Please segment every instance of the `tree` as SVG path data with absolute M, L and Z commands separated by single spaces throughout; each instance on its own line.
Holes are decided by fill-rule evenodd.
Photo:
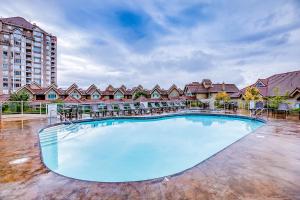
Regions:
M 23 91 L 22 92 L 16 93 L 16 92 L 10 95 L 9 101 L 11 101 L 13 102 L 9 102 L 8 106 L 11 113 L 12 112 L 17 112 L 17 113 L 21 112 L 22 109 L 23 111 L 28 109 L 28 103 L 25 101 L 28 101 L 30 97 L 29 94 Z
M 262 100 L 262 98 L 260 94 L 258 89 L 256 87 L 252 86 L 253 87 L 247 87 L 244 95 L 243 96 L 244 100 L 246 100 L 248 102 L 252 100 L 254 100 L 258 101 Z
M 228 102 L 230 99 L 230 98 L 229 94 L 224 91 L 222 92 L 217 93 L 216 98 L 214 98 L 218 101 Z
M 275 89 L 274 87 L 273 93 L 274 91 L 274 96 L 268 98 L 269 103 L 269 107 L 272 108 L 277 109 L 279 105 L 279 104 L 284 103 L 286 103 L 288 98 L 288 92 L 282 96 L 278 87 L 276 87 Z
M 224 106 L 224 109 L 226 104 L 229 100 L 230 102 L 230 98 L 229 94 L 224 91 L 222 92 L 217 93 L 217 94 L 215 98 L 216 102 L 215 101 L 215 106 L 219 108 L 223 108 Z
M 23 91 L 19 93 L 15 93 L 11 94 L 10 99 L 8 100 L 13 101 L 28 101 L 30 97 L 29 94 Z
M 135 93 L 133 99 L 134 97 L 134 101 L 135 100 L 142 96 L 147 97 L 147 93 L 144 91 L 139 91 Z

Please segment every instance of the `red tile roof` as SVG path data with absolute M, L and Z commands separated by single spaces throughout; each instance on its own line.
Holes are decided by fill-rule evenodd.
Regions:
M 77 99 L 71 96 L 69 96 L 64 99 L 63 100 L 64 103 L 81 103 L 83 102 L 79 99 Z
M 10 96 L 11 95 L 5 94 L 1 95 L 0 96 L 0 102 L 4 102 L 9 100 Z

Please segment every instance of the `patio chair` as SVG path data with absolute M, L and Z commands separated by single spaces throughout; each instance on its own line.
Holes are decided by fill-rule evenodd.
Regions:
M 186 108 L 186 104 L 184 102 L 180 101 L 179 104 L 182 109 L 185 109 Z
M 169 112 L 170 110 L 170 109 L 166 102 L 161 102 L 161 107 L 162 107 L 164 111 Z
M 113 116 L 114 112 L 114 110 L 112 106 L 112 104 L 106 104 L 107 110 L 106 114 L 110 114 L 108 115 Z
M 118 104 L 119 109 L 122 114 L 125 115 L 125 111 L 124 104 L 120 103 L 121 104 Z
M 131 113 L 132 113 L 136 115 L 137 114 L 137 110 L 133 103 L 129 103 L 129 105 Z
M 176 108 L 173 102 L 166 102 L 171 112 L 172 111 L 176 111 Z
M 148 103 L 144 102 L 140 102 L 139 107 L 139 108 L 141 112 L 141 114 L 147 114 L 151 113 L 151 108 L 149 108 Z
M 152 114 L 154 110 L 155 113 L 157 113 L 157 112 L 159 108 L 159 107 L 156 106 L 154 102 L 151 102 L 150 104 L 151 108 L 150 109 Z
M 100 111 L 97 104 L 93 104 L 92 106 L 91 104 L 91 110 L 90 115 L 91 117 L 95 117 L 96 118 L 100 116 Z
M 288 114 L 289 109 L 289 105 L 286 103 L 280 103 L 277 110 L 276 111 L 276 118 L 277 116 L 277 115 L 282 113 L 283 115 L 284 113 L 284 119 L 286 119 Z

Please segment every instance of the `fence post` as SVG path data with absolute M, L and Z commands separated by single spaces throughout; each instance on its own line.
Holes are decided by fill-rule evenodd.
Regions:
M 40 116 L 42 113 L 42 104 L 41 106 L 42 103 L 40 101 Z
M 2 118 L 2 103 L 0 103 L 0 122 Z
M 23 117 L 23 100 L 21 100 L 21 114 Z

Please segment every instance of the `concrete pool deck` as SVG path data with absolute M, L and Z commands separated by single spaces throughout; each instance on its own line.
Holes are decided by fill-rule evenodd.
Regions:
M 177 176 L 170 178 L 168 182 L 156 181 L 151 181 L 131 183 L 95 183 L 71 179 L 56 174 L 48 170 L 41 162 L 37 131 L 48 124 L 47 119 L 30 119 L 32 120 L 2 121 L 0 129 L 0 199 L 100 199 L 201 199 L 300 199 L 300 121 L 270 120 L 265 125 L 199 165 Z

